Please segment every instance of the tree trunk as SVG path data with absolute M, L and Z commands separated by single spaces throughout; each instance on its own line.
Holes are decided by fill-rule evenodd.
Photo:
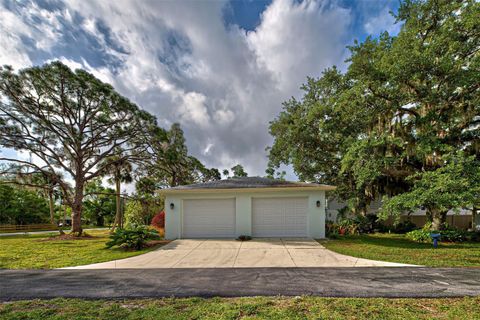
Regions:
M 121 182 L 119 177 L 115 177 L 115 181 L 116 193 L 115 197 L 116 199 L 116 209 L 115 218 L 112 227 L 110 231 L 111 232 L 115 231 L 116 227 L 122 228 L 123 227 L 121 211 L 121 198 L 120 194 L 121 186 Z
M 430 212 L 431 212 L 432 222 L 431 230 L 441 230 L 445 229 L 447 213 L 447 211 L 441 211 L 437 209 L 431 209 Z
M 71 232 L 77 236 L 81 236 L 83 231 L 82 228 L 81 222 L 81 218 L 83 210 L 83 196 L 84 192 L 83 187 L 83 183 L 79 183 L 77 180 L 75 187 L 75 194 L 73 203 L 72 208 L 72 227 Z
M 67 208 L 67 206 L 65 202 L 63 205 L 64 209 L 63 220 L 63 226 L 62 224 L 63 228 L 66 224 Z
M 50 218 L 50 222 L 51 224 L 55 224 L 54 209 L 53 191 L 51 190 L 48 191 L 49 202 Z
M 480 227 L 480 217 L 478 213 L 478 209 L 477 207 L 473 207 L 472 212 L 472 227 L 473 231 L 478 231 Z
M 357 202 L 355 207 L 354 210 L 355 215 L 359 215 L 365 217 L 366 217 L 368 210 L 368 206 L 366 201 L 364 200 L 366 199 L 361 199 L 357 198 Z

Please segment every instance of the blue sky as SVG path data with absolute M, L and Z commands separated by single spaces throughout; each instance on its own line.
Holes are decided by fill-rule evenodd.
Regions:
M 299 88 L 308 76 L 318 77 L 324 69 L 336 65 L 344 70 L 348 51 L 345 47 L 357 39 L 361 41 L 369 35 L 376 36 L 385 29 L 395 35 L 399 29 L 389 11 L 398 9 L 398 1 L 365 0 L 361 1 L 331 0 L 306 1 L 288 0 L 260 1 L 97 1 L 75 0 L 10 1 L 0 0 L 0 63 L 22 68 L 58 59 L 73 68 L 85 68 L 102 80 L 110 83 L 122 94 L 157 116 L 160 125 L 166 127 L 178 121 L 184 130 L 190 152 L 208 165 L 222 169 L 241 163 L 251 175 L 263 175 L 267 161 L 265 148 L 273 142 L 268 132 L 268 123 L 281 111 L 282 101 L 301 94 Z M 290 171 L 289 178 L 295 178 Z

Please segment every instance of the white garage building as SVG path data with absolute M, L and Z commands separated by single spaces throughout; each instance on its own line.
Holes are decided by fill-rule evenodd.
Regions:
M 234 178 L 161 190 L 160 193 L 165 194 L 165 210 L 166 214 L 165 229 L 165 239 L 190 238 L 233 238 L 242 235 L 248 235 L 254 237 L 302 237 L 325 238 L 325 191 L 334 190 L 333 186 L 277 180 L 257 177 L 247 177 L 245 178 Z

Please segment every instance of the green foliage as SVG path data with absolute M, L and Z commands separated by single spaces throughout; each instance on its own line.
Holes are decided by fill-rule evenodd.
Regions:
M 140 201 L 136 200 L 132 200 L 127 202 L 125 212 L 125 227 L 127 228 L 132 227 L 136 225 L 144 225 L 147 223 L 144 221 L 143 210 L 142 205 Z
M 474 156 L 469 157 L 465 157 L 462 152 L 455 156 L 446 156 L 445 165 L 434 171 L 430 171 L 414 174 L 407 179 L 412 182 L 413 186 L 410 191 L 397 196 L 390 199 L 385 196 L 382 208 L 379 213 L 379 217 L 386 218 L 390 216 L 398 217 L 403 212 L 412 211 L 422 206 L 429 208 L 433 208 L 445 212 L 452 208 L 473 207 L 478 200 L 480 193 L 480 163 L 476 160 Z
M 30 170 L 54 178 L 62 192 L 64 200 L 72 207 L 73 215 L 72 231 L 82 233 L 81 222 L 82 206 L 85 184 L 101 175 L 106 169 L 102 163 L 104 159 L 118 155 L 119 149 L 129 150 L 122 154 L 122 160 L 138 157 L 145 148 L 145 134 L 155 123 L 155 117 L 117 93 L 111 85 L 104 83 L 86 71 L 78 69 L 74 71 L 59 61 L 55 61 L 44 65 L 27 68 L 16 72 L 10 66 L 0 67 L 0 143 L 2 147 L 37 155 L 35 161 L 24 161 L 14 158 L 1 158 L 1 160 L 17 164 Z M 68 183 L 72 181 L 73 187 Z
M 217 180 L 221 178 L 220 172 L 215 168 L 207 168 L 196 158 L 188 154 L 188 150 L 186 145 L 183 131 L 178 123 L 174 123 L 168 131 L 161 128 L 157 127 L 150 131 L 147 141 L 149 149 L 145 151 L 144 158 L 141 168 L 145 176 L 154 181 L 156 185 L 173 187 L 175 186 Z
M 156 213 L 164 209 L 164 197 L 158 197 L 146 195 L 140 196 L 136 195 L 134 199 L 128 201 L 126 205 L 125 214 L 125 227 L 136 225 L 148 225 Z
M 112 223 L 115 216 L 116 205 L 115 200 L 115 191 L 112 189 L 103 187 L 99 178 L 87 184 L 85 191 L 86 193 L 83 204 L 84 208 L 84 217 L 87 224 L 93 224 L 99 226 Z
M 249 175 L 245 171 L 242 165 L 238 164 L 231 168 L 231 171 L 233 175 L 233 177 L 246 177 Z
M 366 216 L 356 216 L 348 218 L 343 218 L 337 223 L 331 223 L 327 224 L 327 235 L 334 238 L 340 235 L 350 235 L 366 233 L 370 233 L 381 226 L 376 222 L 376 216 L 372 215 Z
M 404 234 L 406 233 L 414 230 L 418 228 L 417 227 L 414 223 L 409 220 L 408 220 L 394 224 L 393 228 L 386 228 L 384 229 L 388 229 L 393 232 L 399 234 Z
M 117 228 L 114 232 L 110 237 L 110 241 L 106 243 L 106 247 L 109 248 L 116 246 L 125 249 L 129 249 L 140 250 L 145 247 L 148 240 L 159 239 L 159 235 L 157 231 L 143 226 L 130 225 L 128 229 Z
M 422 229 L 418 229 L 409 232 L 405 235 L 407 239 L 418 242 L 432 242 L 431 233 L 431 231 L 429 230 Z
M 0 183 L 0 224 L 27 224 L 44 223 L 49 222 L 49 208 L 48 201 L 37 193 L 37 192 L 22 188 Z
M 270 132 L 275 139 L 269 153 L 269 175 L 282 164 L 291 164 L 301 180 L 312 181 L 337 185 L 337 197 L 350 202 L 355 213 L 365 213 L 370 202 L 378 196 L 389 195 L 382 214 L 383 219 L 389 216 L 398 217 L 401 212 L 426 207 L 428 216 L 441 228 L 448 210 L 479 205 L 480 142 L 478 76 L 480 66 L 478 21 L 480 6 L 478 1 L 432 1 L 406 1 L 401 4 L 396 20 L 403 25 L 398 35 L 393 37 L 384 32 L 377 38 L 368 37 L 364 42 L 351 45 L 348 70 L 343 74 L 334 68 L 326 70 L 319 79 L 307 78 L 307 82 L 303 87 L 304 95 L 300 100 L 292 99 L 285 102 L 283 110 L 270 125 Z
M 428 223 L 421 229 L 414 230 L 409 232 L 405 235 L 407 239 L 418 242 L 432 242 L 431 233 L 439 233 L 441 236 L 440 241 L 453 242 L 461 242 L 466 241 L 470 238 L 471 240 L 471 235 L 467 232 L 451 227 L 447 226 L 444 230 L 438 231 L 437 230 L 431 231 L 431 227 Z

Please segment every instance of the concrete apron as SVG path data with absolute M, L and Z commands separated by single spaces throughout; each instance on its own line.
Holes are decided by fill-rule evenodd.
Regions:
M 178 239 L 153 251 L 134 257 L 89 265 L 63 268 L 61 269 L 137 269 L 160 268 L 221 268 L 286 267 L 411 267 L 415 265 L 386 262 L 357 258 L 336 253 L 325 248 L 313 239 L 277 238 L 257 238 L 252 240 L 243 242 L 230 239 Z

